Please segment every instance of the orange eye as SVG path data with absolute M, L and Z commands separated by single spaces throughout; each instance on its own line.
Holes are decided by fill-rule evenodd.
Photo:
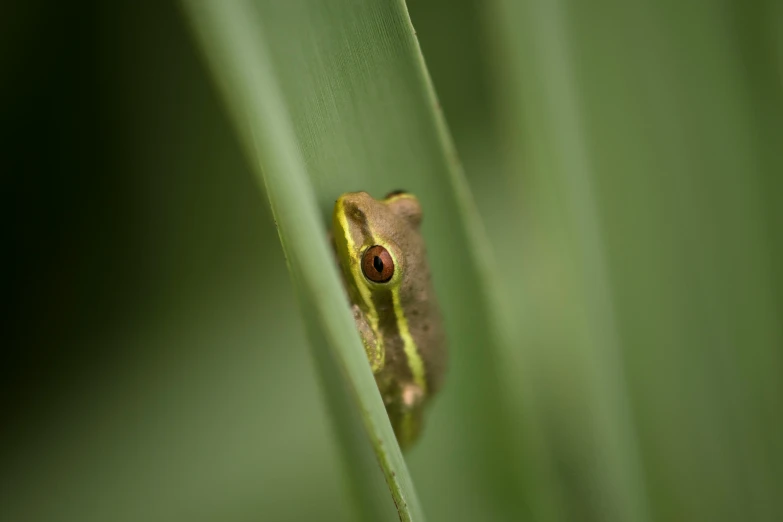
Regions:
M 389 252 L 382 246 L 376 245 L 369 248 L 364 254 L 362 261 L 362 270 L 365 276 L 371 281 L 378 283 L 384 283 L 389 281 L 392 277 L 395 269 L 393 260 Z

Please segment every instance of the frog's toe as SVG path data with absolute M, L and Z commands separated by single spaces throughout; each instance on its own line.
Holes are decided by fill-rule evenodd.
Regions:
M 424 390 L 419 385 L 413 384 L 407 384 L 402 387 L 401 396 L 404 408 L 409 409 L 413 409 L 422 403 L 424 399 Z

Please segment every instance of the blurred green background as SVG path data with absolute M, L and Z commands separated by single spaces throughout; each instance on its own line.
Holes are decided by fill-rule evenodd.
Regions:
M 495 381 L 475 382 L 464 369 L 481 363 L 482 350 L 451 354 L 456 371 L 432 410 L 423 439 L 406 457 L 429 520 L 783 520 L 783 280 L 782 276 L 783 10 L 778 2 L 562 1 L 552 2 L 409 0 L 410 15 L 495 254 L 505 297 L 503 310 L 520 342 L 496 355 L 502 396 L 465 390 L 498 390 Z M 0 510 L 2 520 L 342 520 L 352 517 L 347 487 L 266 198 L 252 175 L 179 8 L 123 1 L 72 6 L 28 3 L 11 6 L 0 20 L 0 71 L 7 273 L 4 290 L 11 306 L 0 399 L 4 409 Z M 471 453 L 472 424 L 499 409 L 508 446 Z

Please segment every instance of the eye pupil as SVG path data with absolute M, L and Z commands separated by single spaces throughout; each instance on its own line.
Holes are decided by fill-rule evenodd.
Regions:
M 385 283 L 391 280 L 394 274 L 395 268 L 394 261 L 389 252 L 386 248 L 380 245 L 373 245 L 364 252 L 361 262 L 362 271 L 365 277 L 370 281 L 377 283 Z

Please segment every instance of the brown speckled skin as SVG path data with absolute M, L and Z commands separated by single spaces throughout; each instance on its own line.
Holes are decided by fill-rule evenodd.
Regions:
M 371 359 L 373 335 L 365 320 L 366 307 L 357 286 L 364 285 L 371 289 L 373 303 L 379 314 L 379 331 L 374 333 L 383 337 L 385 349 L 385 364 L 376 374 L 376 379 L 399 440 L 401 416 L 405 412 L 411 412 L 416 423 L 415 431 L 406 437 L 414 440 L 421 422 L 421 413 L 426 402 L 441 386 L 446 364 L 446 349 L 440 314 L 432 286 L 424 241 L 420 232 L 422 213 L 418 201 L 410 195 L 395 195 L 386 200 L 377 200 L 364 192 L 344 194 L 336 203 L 333 235 L 337 249 L 343 248 L 353 262 L 359 263 L 365 250 L 374 244 L 381 244 L 389 250 L 396 261 L 395 274 L 400 274 L 388 284 L 371 284 L 363 276 L 358 264 L 353 270 L 341 262 L 342 269 L 348 291 L 354 306 L 354 315 Z M 414 384 L 398 328 L 391 296 L 391 286 L 398 287 L 400 300 L 410 332 L 424 365 L 427 390 L 410 405 L 410 392 Z M 343 211 L 347 217 L 349 232 L 357 247 L 350 253 L 337 217 Z

